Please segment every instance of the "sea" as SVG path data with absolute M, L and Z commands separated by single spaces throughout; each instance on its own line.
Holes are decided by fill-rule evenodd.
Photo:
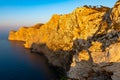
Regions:
M 14 41 L 9 41 L 8 38 L 9 30 L 0 30 L 0 80 L 54 80 L 54 75 L 49 66 L 46 59 L 41 55 L 35 53 L 31 53 L 30 49 L 28 49 L 24 48 L 23 43 L 24 45 L 24 42 Z

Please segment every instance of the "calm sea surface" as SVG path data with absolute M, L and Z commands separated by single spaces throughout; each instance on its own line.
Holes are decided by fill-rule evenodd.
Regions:
M 7 40 L 8 35 L 8 31 L 1 31 L 0 29 L 0 80 L 50 80 L 53 76 L 51 71 L 50 68 L 49 68 L 47 63 L 43 56 L 38 55 L 38 54 L 31 53 L 29 49 L 25 49 L 23 46 L 23 42 L 11 41 Z

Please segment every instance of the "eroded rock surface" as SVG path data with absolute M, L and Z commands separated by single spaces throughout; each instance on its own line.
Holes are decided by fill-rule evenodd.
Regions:
M 86 6 L 75 9 L 72 13 L 68 14 L 60 15 L 54 14 L 52 17 L 46 24 L 39 24 L 28 28 L 24 27 L 21 28 L 17 31 L 11 31 L 9 35 L 9 40 L 14 40 L 25 41 L 25 44 L 24 44 L 26 48 L 31 48 L 32 52 L 36 52 L 38 53 L 42 52 L 48 59 L 48 62 L 55 66 L 61 67 L 67 71 L 67 76 L 70 78 L 82 80 L 120 80 L 120 51 L 120 0 L 118 0 L 114 6 L 113 8 L 103 7 L 103 6 L 99 8 Z
M 32 27 L 27 29 L 27 31 L 24 30 L 24 28 L 20 28 L 14 35 L 14 32 L 10 32 L 9 39 L 10 40 L 21 40 L 26 42 L 25 46 L 26 48 L 30 48 L 33 42 L 34 43 L 45 43 L 49 48 L 53 50 L 57 50 L 61 49 L 64 50 L 68 50 L 72 49 L 73 41 L 78 38 L 85 39 L 87 39 L 88 36 L 92 36 L 98 29 L 103 16 L 106 12 L 109 9 L 107 8 L 103 8 L 105 9 L 100 8 L 96 9 L 87 7 L 83 7 L 75 9 L 72 13 L 63 15 L 53 15 L 51 19 L 47 23 L 43 25 L 39 28 Z M 37 28 L 37 32 L 36 30 Z M 31 30 L 32 29 L 34 30 Z M 25 34 L 27 35 L 24 35 Z

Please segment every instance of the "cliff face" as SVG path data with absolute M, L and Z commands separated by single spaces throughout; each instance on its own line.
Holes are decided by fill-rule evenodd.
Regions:
M 53 16 L 50 20 L 50 21 L 43 25 L 38 29 L 32 27 L 32 28 L 20 28 L 17 32 L 13 32 L 11 31 L 9 36 L 9 40 L 21 40 L 26 42 L 25 46 L 26 48 L 30 48 L 32 43 L 36 42 L 37 43 L 45 43 L 50 49 L 57 50 L 61 49 L 66 50 L 68 50 L 72 48 L 73 42 L 75 39 L 79 38 L 83 39 L 87 39 L 88 36 L 92 36 L 98 29 L 103 16 L 108 9 L 106 9 L 106 8 L 102 10 L 101 8 L 97 9 L 90 8 L 84 7 L 79 8 L 75 9 L 72 13 L 63 15 L 53 15 Z M 33 32 L 32 30 L 33 29 Z
M 79 39 L 74 42 L 73 50 L 74 49 L 75 49 L 77 54 L 77 58 L 76 56 L 73 56 L 73 62 L 72 62 L 70 70 L 68 72 L 68 76 L 72 78 L 76 78 L 80 80 L 86 79 L 94 80 L 95 77 L 98 80 L 119 80 L 120 78 L 120 68 L 117 67 L 120 66 L 120 42 L 119 44 L 120 38 L 120 13 L 119 15 L 120 9 L 120 1 L 118 1 L 115 5 L 115 6 L 105 13 L 102 19 L 101 24 L 100 24 L 98 29 L 93 36 L 89 38 L 86 40 Z M 106 24 L 106 26 L 102 26 L 104 25 L 105 22 Z M 110 79 L 108 75 L 112 76 L 111 77 Z M 105 72 L 102 71 L 107 71 L 107 73 Z M 88 77 L 88 76 L 92 76 L 93 77 Z M 106 75 L 105 77 L 104 75 L 104 73 Z M 103 79 L 103 75 L 104 77 Z M 95 63 L 92 63 L 93 62 Z
M 29 28 L 25 27 L 20 28 L 17 32 L 15 31 L 10 31 L 9 36 L 9 40 L 15 40 L 22 41 L 26 41 L 27 33 L 27 29 Z
M 28 38 L 32 35 L 30 33 L 36 32 L 43 24 L 39 23 L 41 24 L 37 24 L 33 26 L 27 27 L 24 26 L 22 27 L 17 31 L 10 31 L 8 39 L 11 40 L 25 41 L 28 39 L 26 38 Z
M 50 63 L 56 66 L 62 67 L 65 69 L 69 67 L 71 67 L 70 68 L 67 75 L 71 78 L 73 78 L 81 80 L 88 78 L 90 76 L 89 73 L 92 72 L 92 73 L 97 75 L 97 72 L 100 72 L 104 74 L 109 74 L 106 72 L 111 72 L 113 73 L 112 78 L 114 80 L 119 80 L 120 78 L 119 73 L 120 69 L 119 68 L 111 69 L 109 68 L 114 68 L 114 65 L 120 66 L 120 41 L 120 1 L 117 1 L 113 8 L 102 7 L 100 8 L 93 8 L 85 6 L 80 8 L 75 9 L 72 13 L 63 15 L 56 15 L 58 14 L 53 15 L 49 22 L 43 25 L 39 24 L 28 28 L 23 27 L 18 30 L 17 32 L 13 31 L 10 32 L 8 40 L 16 40 L 25 41 L 26 43 L 24 44 L 26 48 L 31 48 L 33 52 L 42 52 L 48 58 L 49 62 Z M 95 77 L 100 78 L 98 77 L 103 76 L 101 73 L 99 76 L 92 75 L 92 77 L 97 78 Z M 100 80 L 108 80 L 102 78 L 98 79 Z M 111 66 L 111 62 L 115 62 L 112 64 Z M 40 46 L 42 45 L 40 44 L 46 44 L 44 45 Z M 116 61 L 117 62 L 119 63 L 117 65 Z M 106 71 L 104 73 L 103 69 L 104 70 Z M 72 64 L 71 62 L 72 59 Z

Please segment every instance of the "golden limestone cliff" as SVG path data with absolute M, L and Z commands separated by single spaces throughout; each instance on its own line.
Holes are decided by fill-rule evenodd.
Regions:
M 94 80 L 94 77 L 97 80 L 120 80 L 120 46 L 120 1 L 118 0 L 114 6 L 114 7 L 110 9 L 110 10 L 105 13 L 103 17 L 100 26 L 99 24 L 99 29 L 97 31 L 93 36 L 86 40 L 83 40 L 79 39 L 74 42 L 74 49 L 77 50 L 77 59 L 76 56 L 73 56 L 73 62 L 72 62 L 70 70 L 68 71 L 68 75 L 69 77 L 81 80 L 86 80 L 86 78 L 87 76 L 87 80 Z M 104 76 L 101 74 L 105 74 L 108 75 L 108 77 L 104 78 L 100 76 L 101 75 Z M 95 63 L 90 66 L 91 65 L 90 63 L 92 61 Z M 90 57 L 92 59 L 89 63 Z M 110 74 L 111 78 L 107 78 L 109 77 Z M 92 76 L 93 77 L 89 77 L 88 79 L 88 76 Z M 99 74 L 96 72 L 100 72 Z M 98 76 L 94 76 L 96 75 L 100 75 Z M 105 26 L 102 25 L 106 24 L 105 25 Z M 86 61 L 87 60 L 89 61 Z
M 103 78 L 99 77 L 103 75 L 103 74 L 108 74 L 107 78 L 109 77 L 108 73 L 106 72 L 111 72 L 114 74 L 110 75 L 112 79 L 113 80 L 119 80 L 120 78 L 120 69 L 114 66 L 120 66 L 120 15 L 120 1 L 118 0 L 114 6 L 113 8 L 110 8 L 102 6 L 100 7 L 101 8 L 84 6 L 84 7 L 77 8 L 71 13 L 70 14 L 58 15 L 57 14 L 53 15 L 51 19 L 45 24 L 39 24 L 28 28 L 24 27 L 21 28 L 17 31 L 10 31 L 9 38 L 7 39 L 12 40 L 16 40 L 23 41 L 25 42 L 24 46 L 27 48 L 31 48 L 33 52 L 40 52 L 44 53 L 50 63 L 56 66 L 63 67 L 65 70 L 69 65 L 69 69 L 67 71 L 67 75 L 68 77 L 77 79 L 82 80 L 94 80 L 94 78 L 100 78 L 97 80 L 111 80 L 111 79 L 106 79 L 102 77 Z M 88 73 L 92 73 L 98 75 L 97 72 L 100 72 L 99 76 L 91 75 Z M 87 78 L 91 76 L 93 77 L 89 78 Z M 104 70 L 106 71 L 104 73 L 103 69 Z M 72 64 L 71 62 L 72 59 Z
M 11 40 L 25 41 L 26 41 L 26 39 L 30 36 L 32 35 L 28 33 L 30 32 L 34 32 L 40 28 L 40 27 L 44 24 L 40 23 L 38 24 L 37 24 L 33 26 L 29 27 L 24 27 L 26 26 L 21 27 L 18 31 L 10 31 L 8 39 Z
M 57 50 L 61 49 L 66 50 L 70 50 L 72 48 L 73 42 L 76 39 L 87 39 L 88 36 L 92 36 L 98 29 L 103 16 L 108 9 L 106 8 L 102 10 L 101 8 L 96 9 L 92 8 L 84 7 L 79 8 L 75 9 L 72 13 L 63 15 L 53 15 L 49 22 L 48 22 L 40 27 L 39 30 L 37 27 L 37 29 L 33 27 L 27 28 L 22 27 L 16 32 L 11 31 L 9 36 L 9 40 L 19 40 L 24 41 L 26 42 L 25 46 L 26 48 L 30 48 L 32 43 L 45 43 L 50 49 Z

